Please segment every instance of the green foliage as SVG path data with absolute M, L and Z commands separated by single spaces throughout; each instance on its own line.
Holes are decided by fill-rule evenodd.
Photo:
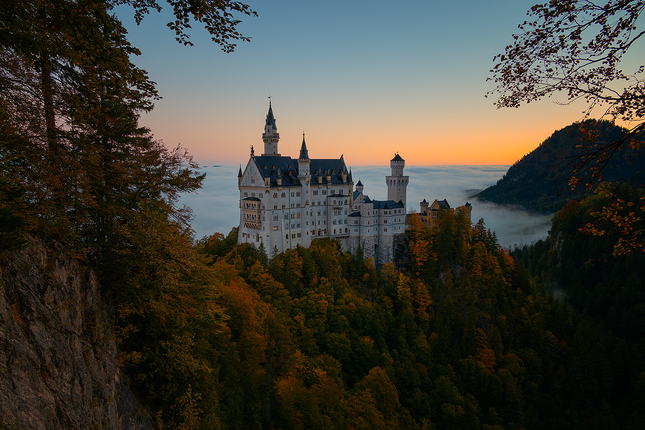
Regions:
M 607 325 L 617 336 L 634 341 L 641 341 L 645 335 L 645 300 L 642 289 L 643 281 L 642 269 L 645 265 L 645 255 L 639 247 L 632 253 L 616 253 L 616 248 L 623 236 L 624 228 L 609 220 L 599 220 L 593 215 L 605 208 L 615 208 L 616 200 L 636 203 L 630 210 L 638 217 L 643 216 L 639 203 L 644 195 L 643 190 L 637 191 L 627 186 L 620 186 L 606 193 L 602 192 L 579 203 L 571 200 L 553 219 L 550 238 L 533 246 L 517 250 L 513 253 L 528 267 L 531 274 L 540 283 L 560 294 L 566 294 L 568 301 L 575 307 Z M 589 228 L 590 224 L 603 231 L 602 235 L 590 234 Z M 633 227 L 638 234 L 643 228 L 636 222 Z M 643 238 L 637 239 L 641 244 Z
M 644 371 L 642 347 L 618 336 L 546 292 L 542 283 L 534 284 L 522 260 L 531 268 L 538 267 L 522 257 L 519 262 L 501 248 L 482 220 L 471 227 L 462 214 L 445 212 L 432 229 L 417 225 L 410 232 L 410 271 L 401 274 L 392 264 L 375 273 L 372 263 L 341 252 L 337 243 L 327 240 L 316 241 L 310 249 L 299 248 L 280 254 L 265 264 L 244 246 L 214 263 L 220 274 L 221 305 L 229 317 L 224 331 L 213 344 L 217 351 L 219 422 L 223 428 L 486 428 L 587 428 L 599 423 L 610 428 L 626 428 L 639 420 L 640 387 L 638 376 Z M 236 263 L 242 252 L 251 268 Z
M 599 164 L 592 160 L 590 155 L 600 151 L 601 147 L 620 140 L 625 136 L 627 130 L 608 121 L 588 121 L 571 125 L 555 132 L 537 148 L 510 167 L 506 174 L 494 185 L 476 195 L 479 199 L 500 204 L 521 205 L 532 211 L 547 213 L 558 212 L 569 200 L 580 198 L 589 189 L 596 186 L 600 180 L 620 182 L 627 181 L 637 186 L 643 183 L 643 177 L 637 175 L 645 169 L 645 160 L 637 157 L 639 153 L 635 145 L 620 148 L 612 152 L 611 162 L 605 164 L 600 172 Z M 644 142 L 643 137 L 638 142 Z

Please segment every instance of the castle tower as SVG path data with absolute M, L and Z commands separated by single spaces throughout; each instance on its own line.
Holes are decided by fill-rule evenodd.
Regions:
M 277 132 L 277 128 L 276 121 L 272 109 L 271 102 L 270 102 L 268 114 L 267 113 L 264 132 L 262 136 L 264 143 L 264 155 L 272 155 L 279 156 L 278 149 L 279 133 Z
M 298 175 L 299 179 L 301 178 L 310 177 L 310 160 L 308 155 L 308 151 L 305 140 L 305 136 L 303 132 L 303 138 L 299 156 L 298 161 Z
M 409 181 L 409 176 L 403 176 L 403 170 L 405 165 L 405 161 L 397 152 L 391 162 L 391 176 L 386 176 L 386 182 L 388 189 L 388 199 L 397 202 L 401 201 L 405 206 L 406 200 L 407 185 Z
M 425 198 L 424 199 L 421 203 L 420 201 L 420 214 L 424 215 L 425 214 L 428 212 L 429 203 L 427 202 Z

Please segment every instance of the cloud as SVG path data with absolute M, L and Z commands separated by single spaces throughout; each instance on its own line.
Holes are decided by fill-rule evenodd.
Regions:
M 436 199 L 446 199 L 453 208 L 469 202 L 473 205 L 472 221 L 476 222 L 482 217 L 487 227 L 496 232 L 500 245 L 507 247 L 529 243 L 546 237 L 549 229 L 551 216 L 531 214 L 519 207 L 498 205 L 469 198 L 478 191 L 494 184 L 506 173 L 508 166 L 501 165 L 463 166 L 406 166 L 404 173 L 410 177 L 407 193 L 407 211 L 419 211 L 419 203 L 424 199 L 431 203 Z M 210 167 L 201 169 L 207 174 L 205 179 L 203 189 L 198 192 L 182 196 L 180 203 L 192 207 L 195 217 L 191 224 L 197 239 L 218 232 L 226 235 L 231 229 L 239 224 L 239 193 L 237 187 L 238 166 Z M 384 177 L 391 173 L 389 166 L 361 166 L 351 168 L 355 184 L 360 179 L 364 186 L 364 193 L 376 200 L 387 200 L 387 190 Z

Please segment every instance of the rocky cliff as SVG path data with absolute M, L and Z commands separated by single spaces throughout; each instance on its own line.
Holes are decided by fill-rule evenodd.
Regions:
M 117 364 L 117 350 L 111 318 L 112 309 L 101 297 L 101 289 L 92 270 L 84 266 L 57 243 L 29 239 L 27 248 L 0 256 L 0 428 L 14 429 L 149 429 L 150 424 L 126 384 Z

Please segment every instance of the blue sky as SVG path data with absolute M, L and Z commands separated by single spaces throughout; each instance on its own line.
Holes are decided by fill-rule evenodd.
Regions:
M 172 147 L 180 143 L 202 164 L 245 165 L 251 145 L 262 151 L 261 137 L 270 94 L 281 137 L 279 151 L 284 155 L 297 154 L 304 130 L 312 158 L 344 157 L 349 165 L 387 165 L 397 150 L 409 165 L 462 164 L 511 164 L 539 145 L 554 131 L 582 118 L 583 105 L 559 106 L 551 99 L 516 109 L 496 110 L 492 99 L 483 97 L 493 87 L 487 80 L 494 55 L 502 52 L 535 0 L 451 1 L 331 1 L 321 2 L 278 0 L 249 2 L 259 17 L 242 17 L 241 32 L 252 39 L 250 43 L 239 43 L 235 53 L 225 54 L 208 37 L 207 32 L 194 23 L 191 34 L 195 47 L 185 47 L 174 42 L 174 33 L 164 25 L 171 19 L 169 7 L 146 16 L 140 27 L 133 23 L 131 8 L 119 7 L 115 11 L 129 30 L 129 41 L 143 52 L 133 61 L 148 72 L 163 98 L 152 113 L 144 115 L 141 122 L 151 128 L 156 137 Z

